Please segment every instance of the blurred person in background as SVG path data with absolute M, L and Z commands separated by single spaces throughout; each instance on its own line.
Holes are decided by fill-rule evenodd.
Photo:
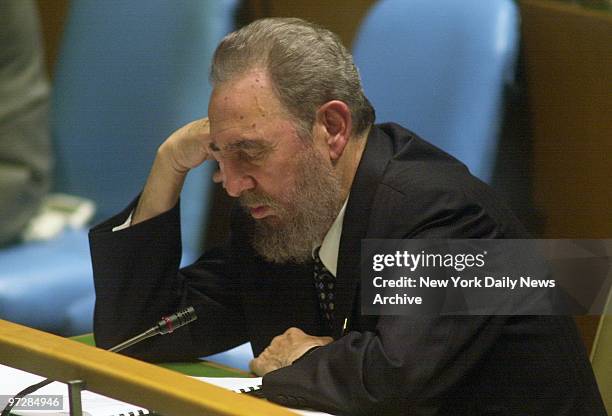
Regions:
M 50 186 L 52 159 L 49 132 L 49 100 L 50 88 L 44 66 L 38 14 L 34 0 L 1 0 L 0 5 L 0 246 L 19 240 L 22 231 L 37 211 Z

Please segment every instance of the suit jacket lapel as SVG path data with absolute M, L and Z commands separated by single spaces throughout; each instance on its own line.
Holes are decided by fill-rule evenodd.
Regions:
M 336 280 L 336 307 L 332 333 L 333 338 L 340 338 L 345 319 L 351 316 L 355 307 L 359 308 L 359 305 L 354 305 L 360 278 L 360 263 L 361 241 L 366 235 L 375 194 L 387 164 L 393 153 L 393 147 L 391 141 L 382 130 L 373 126 L 367 139 L 366 146 L 352 185 L 344 219 L 338 257 L 338 266 Z

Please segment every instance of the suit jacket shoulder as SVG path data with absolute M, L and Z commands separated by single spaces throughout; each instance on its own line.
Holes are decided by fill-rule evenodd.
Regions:
M 373 173 L 359 172 L 350 195 L 362 199 L 368 198 L 371 211 L 368 216 L 370 221 L 366 234 L 370 238 L 528 238 L 527 233 L 515 216 L 490 187 L 472 175 L 463 163 L 397 124 L 389 123 L 373 128 L 360 169 L 366 169 Z M 348 211 L 348 224 L 351 225 L 351 213 L 363 219 L 362 213 Z M 362 193 L 369 194 L 366 198 Z

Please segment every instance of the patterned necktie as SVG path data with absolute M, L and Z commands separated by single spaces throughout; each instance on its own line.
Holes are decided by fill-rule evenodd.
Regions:
M 334 294 L 335 278 L 323 264 L 319 256 L 319 248 L 316 248 L 314 255 L 314 281 L 321 311 L 327 322 L 329 328 L 331 328 L 334 316 L 335 302 Z

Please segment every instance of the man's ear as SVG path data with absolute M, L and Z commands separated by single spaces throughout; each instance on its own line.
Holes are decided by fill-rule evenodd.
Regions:
M 347 104 L 342 101 L 336 100 L 332 100 L 320 106 L 316 114 L 316 123 L 324 134 L 325 140 L 328 147 L 329 155 L 331 160 L 335 161 L 340 158 L 344 151 L 352 132 L 352 118 L 350 110 Z

